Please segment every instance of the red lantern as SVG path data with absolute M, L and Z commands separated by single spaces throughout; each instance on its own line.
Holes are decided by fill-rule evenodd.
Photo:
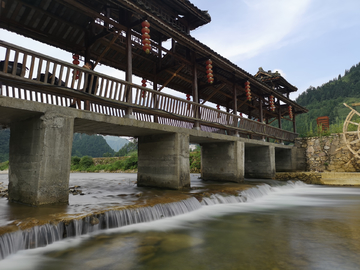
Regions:
M 220 106 L 218 103 L 216 108 L 218 109 L 216 110 L 219 110 L 217 117 L 218 118 L 220 118 Z
M 146 20 L 141 23 L 142 27 L 142 31 L 141 29 L 142 35 L 142 41 L 143 49 L 147 55 L 148 54 L 149 54 L 151 50 L 150 31 L 149 26 L 150 28 L 150 23 Z
M 79 65 L 80 61 L 79 63 L 79 55 L 77 54 L 73 54 L 72 59 L 73 57 L 73 62 L 71 62 L 75 65 Z M 78 78 L 79 80 L 79 71 L 75 71 L 75 73 L 74 72 L 73 70 L 73 74 L 77 74 L 75 76 L 76 81 Z
M 274 100 L 274 96 L 272 95 L 271 95 L 269 100 L 270 106 L 270 108 L 274 113 L 275 109 Z
M 294 119 L 293 118 L 292 106 L 290 105 L 289 104 L 288 109 L 290 119 Z
M 213 76 L 212 63 L 211 59 L 208 59 L 206 62 L 206 67 L 207 79 L 208 83 L 213 83 L 214 79 Z
M 246 96 L 248 101 L 251 101 L 251 97 L 250 82 L 248 81 L 245 82 L 245 86 Z
M 141 82 L 142 82 L 142 87 L 146 87 L 147 85 L 147 83 L 146 85 L 147 81 L 144 77 Z M 142 90 L 142 98 L 145 98 L 146 96 L 146 91 L 144 90 Z

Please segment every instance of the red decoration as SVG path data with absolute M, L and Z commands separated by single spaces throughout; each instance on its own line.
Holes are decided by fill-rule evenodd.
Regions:
M 220 106 L 218 103 L 216 107 L 217 109 L 218 110 L 219 110 L 217 117 L 218 118 L 220 118 Z
M 191 99 L 190 100 L 190 95 L 188 93 L 186 96 L 186 100 L 190 101 Z
M 77 54 L 73 54 L 73 62 L 71 62 L 75 65 L 79 65 L 80 61 L 79 63 L 79 55 Z M 79 71 L 75 71 L 75 75 L 76 73 L 75 78 L 76 80 L 79 79 Z M 73 73 L 74 75 L 74 70 Z
M 142 35 L 142 41 L 143 49 L 147 55 L 148 54 L 149 54 L 151 49 L 150 32 L 150 28 L 149 30 L 150 24 L 146 19 L 145 21 L 143 21 L 141 25 L 142 25 L 142 31 L 141 29 Z
M 142 82 L 142 87 L 146 87 L 147 85 L 147 83 L 146 85 L 147 81 L 144 77 L 141 82 Z M 145 98 L 146 96 L 146 91 L 144 90 L 142 90 L 142 98 Z
M 248 101 L 251 101 L 251 97 L 250 82 L 248 81 L 245 82 L 245 86 L 246 96 Z
M 213 83 L 214 80 L 213 75 L 212 64 L 212 60 L 210 59 L 209 58 L 206 62 L 206 67 L 207 79 L 208 83 Z
M 274 113 L 275 109 L 274 100 L 274 96 L 272 95 L 271 95 L 269 100 L 270 106 L 270 108 Z
M 289 104 L 288 109 L 290 119 L 294 119 L 293 118 L 292 106 L 290 105 Z

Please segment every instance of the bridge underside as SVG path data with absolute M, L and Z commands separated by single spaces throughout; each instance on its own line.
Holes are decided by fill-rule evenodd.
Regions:
M 189 143 L 199 143 L 202 148 L 202 176 L 203 180 L 242 182 L 244 177 L 255 178 L 273 178 L 276 171 L 294 171 L 301 168 L 296 167 L 295 159 L 298 153 L 296 147 L 251 140 L 238 137 L 206 132 L 200 130 L 181 128 L 100 114 L 10 98 L 2 97 L 0 101 L 0 123 L 9 125 L 11 130 L 10 147 L 9 200 L 34 205 L 57 203 L 67 203 L 72 140 L 74 132 L 82 132 L 90 134 L 96 134 L 139 137 L 138 185 L 172 189 L 190 188 L 189 147 Z

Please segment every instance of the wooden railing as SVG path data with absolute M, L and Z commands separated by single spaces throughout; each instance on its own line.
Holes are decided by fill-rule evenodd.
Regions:
M 22 48 L 0 40 L 0 59 L 2 54 L 4 60 L 0 61 L 0 81 L 4 85 L 0 88 L 1 95 L 16 98 L 34 101 L 61 106 L 69 106 L 74 98 L 82 100 L 80 109 L 85 109 L 84 100 L 89 100 L 91 104 L 91 111 L 108 115 L 123 117 L 131 107 L 134 117 L 138 120 L 150 122 L 157 122 L 162 124 L 186 128 L 192 128 L 196 125 L 205 131 L 227 134 L 237 132 L 243 135 L 257 135 L 287 141 L 294 141 L 298 134 L 283 130 L 206 106 L 137 85 L 83 68 L 42 54 Z M 94 86 L 95 92 L 91 94 L 92 86 Z

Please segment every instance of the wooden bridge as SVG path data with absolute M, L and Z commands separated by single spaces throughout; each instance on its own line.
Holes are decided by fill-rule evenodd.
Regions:
M 272 178 L 276 171 L 293 171 L 302 166 L 302 152 L 292 145 L 284 145 L 283 142 L 294 142 L 296 135 L 296 115 L 308 111 L 288 98 L 289 94 L 297 90 L 278 73 L 266 72 L 261 68 L 254 77 L 191 36 L 189 32 L 212 21 L 210 15 L 205 11 L 199 9 L 187 0 L 47 0 L 39 1 L 17 0 L 0 0 L 0 27 L 67 51 L 84 63 L 90 60 L 125 72 L 125 81 L 112 77 L 0 40 L 0 125 L 11 129 L 10 146 L 9 200 L 35 205 L 68 202 L 68 186 L 73 132 L 96 134 L 139 137 L 138 185 L 177 189 L 190 187 L 189 142 L 200 144 L 202 149 L 202 179 L 209 180 L 241 182 L 245 177 Z M 138 85 L 132 81 L 136 79 L 152 83 L 152 89 Z M 291 121 L 293 132 L 282 129 L 282 120 Z M 172 96 L 161 91 L 166 87 L 185 97 Z M 74 100 L 80 101 L 78 108 L 68 108 Z M 83 90 L 95 84 L 96 91 L 92 93 Z M 151 32 L 142 24 L 146 21 L 150 25 Z M 213 65 L 206 64 L 210 58 Z M 168 42 L 167 49 L 162 43 Z

